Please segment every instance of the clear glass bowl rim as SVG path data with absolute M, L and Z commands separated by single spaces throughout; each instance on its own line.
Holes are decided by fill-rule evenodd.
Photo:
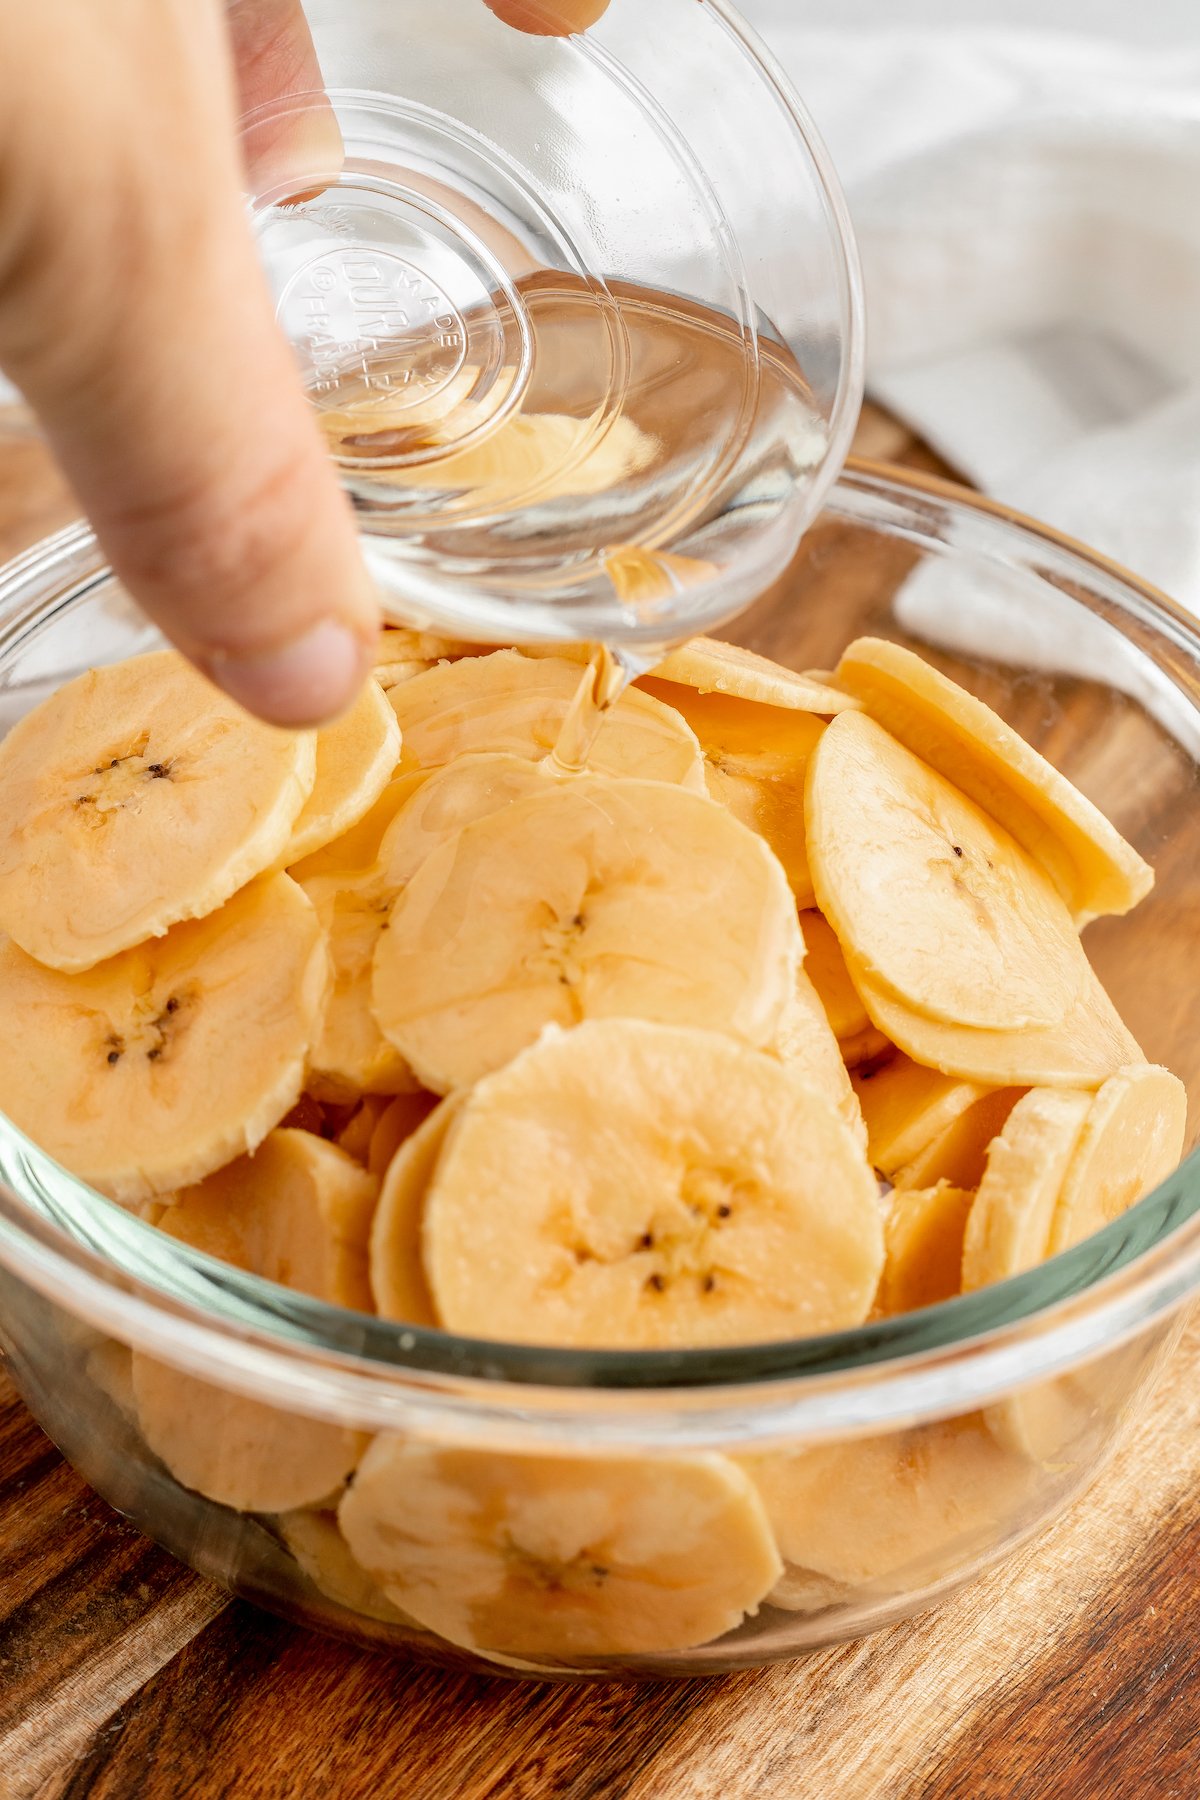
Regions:
M 23 1179 L 0 1183 L 0 1264 L 84 1322 L 182 1367 L 314 1417 L 343 1420 L 349 1411 L 378 1429 L 452 1411 L 481 1436 L 519 1421 L 531 1440 L 553 1439 L 585 1419 L 590 1440 L 654 1445 L 670 1412 L 672 1446 L 860 1432 L 965 1411 L 1061 1373 L 1169 1318 L 1200 1288 L 1200 1149 L 1140 1204 L 1087 1242 L 1008 1282 L 900 1318 L 807 1340 L 684 1351 L 571 1351 L 470 1339 L 349 1313 L 238 1271 L 178 1244 L 64 1174 L 0 1115 L 0 1160 Z M 1104 587 L 1106 603 L 1134 610 L 1200 662 L 1200 628 L 1168 597 L 1097 553 L 1017 512 L 937 478 L 853 459 L 839 485 L 845 515 L 867 525 L 883 506 L 928 501 L 960 523 L 974 520 Z M 78 524 L 42 542 L 0 571 L 0 650 L 42 618 L 111 578 L 90 530 Z

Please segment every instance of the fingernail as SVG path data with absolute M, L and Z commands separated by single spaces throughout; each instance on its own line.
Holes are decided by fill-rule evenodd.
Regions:
M 342 623 L 326 619 L 289 644 L 270 651 L 248 654 L 224 653 L 210 654 L 206 660 L 207 672 L 220 687 L 253 714 L 280 725 L 300 727 L 326 723 L 354 700 L 371 665 L 372 647 Z

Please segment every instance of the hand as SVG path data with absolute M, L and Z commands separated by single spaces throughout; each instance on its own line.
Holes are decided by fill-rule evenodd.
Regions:
M 319 89 L 320 75 L 299 0 L 156 0 L 47 0 L 11 5 L 0 0 L 0 363 L 34 408 L 117 574 L 133 597 L 186 654 L 252 711 L 286 725 L 321 722 L 348 704 L 370 664 L 378 622 L 377 602 L 360 558 L 352 518 L 281 334 L 245 219 L 236 121 L 240 111 L 286 93 Z M 597 0 L 487 0 L 496 13 L 522 30 L 579 30 L 604 10 Z M 324 161 L 341 154 L 332 112 L 304 129 L 328 132 Z M 266 149 L 274 166 L 301 148 L 279 141 Z

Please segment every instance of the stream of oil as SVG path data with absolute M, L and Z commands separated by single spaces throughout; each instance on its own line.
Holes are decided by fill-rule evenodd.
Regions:
M 606 718 L 628 686 L 649 665 L 625 651 L 601 644 L 593 651 L 549 758 L 550 764 L 558 772 L 566 775 L 583 773 Z

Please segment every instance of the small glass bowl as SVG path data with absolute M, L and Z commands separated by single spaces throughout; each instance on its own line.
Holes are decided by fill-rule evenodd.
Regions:
M 397 617 L 490 641 L 576 638 L 651 647 L 731 618 L 784 569 L 843 462 L 862 401 L 864 327 L 857 257 L 841 190 L 813 126 L 780 69 L 726 0 L 615 0 L 590 31 L 568 38 L 524 34 L 501 22 L 481 0 L 337 0 L 314 11 L 328 92 L 287 96 L 243 121 L 251 219 L 278 313 L 356 512 L 368 561 Z M 630 594 L 628 556 L 673 558 Z
M 704 1674 L 761 1664 L 869 1631 L 932 1603 L 1038 1529 L 1094 1476 L 1178 1335 L 1180 1310 L 1200 1282 L 1200 1172 L 1194 1155 L 1156 1192 L 1091 1240 L 1017 1279 L 922 1312 L 817 1340 L 681 1353 L 583 1353 L 472 1341 L 339 1311 L 208 1260 L 91 1193 L 0 1120 L 0 1339 L 15 1381 L 46 1430 L 101 1494 L 182 1559 L 246 1597 L 327 1632 L 484 1671 L 586 1677 L 615 1673 Z M 1189 1152 L 1197 1142 L 1200 1045 L 1186 970 L 1194 956 L 1200 862 L 1200 636 L 1193 621 L 1133 578 L 1038 526 L 942 484 L 860 465 L 846 473 L 787 574 L 737 626 L 738 639 L 797 668 L 828 667 L 848 638 L 867 630 L 913 645 L 1000 710 L 1088 793 L 1158 868 L 1156 891 L 1132 916 L 1090 926 L 1086 942 L 1099 971 L 1149 1056 L 1177 1070 L 1193 1096 Z M 680 1628 L 647 1605 L 635 1654 L 627 1642 L 556 1637 L 554 1599 L 526 1569 L 506 1628 L 472 1647 L 399 1612 L 354 1564 L 337 1529 L 338 1479 L 316 1494 L 308 1458 L 342 1429 L 496 1458 L 538 1454 L 556 1468 L 623 1466 L 641 1491 L 665 1491 L 674 1459 L 716 1455 L 740 1460 L 767 1497 L 786 1571 L 758 1611 L 714 1642 L 680 1645 Z M 113 584 L 86 529 L 52 539 L 0 575 L 0 701 L 9 720 L 82 666 L 146 648 L 154 636 Z M 260 1510 L 240 1512 L 178 1479 L 141 1439 L 131 1377 L 134 1360 L 175 1398 L 182 1462 L 198 1443 L 208 1470 L 226 1452 L 259 1481 Z M 705 1560 L 721 1569 L 731 1546 L 715 1532 Z

